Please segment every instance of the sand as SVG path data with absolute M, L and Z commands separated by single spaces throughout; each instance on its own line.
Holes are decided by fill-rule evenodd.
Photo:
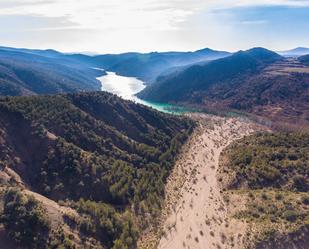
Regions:
M 191 138 L 183 152 L 178 159 L 173 171 L 168 180 L 166 187 L 166 197 L 161 219 L 161 235 L 158 241 L 157 249 L 173 249 L 188 248 L 192 249 L 235 248 L 239 249 L 243 247 L 243 239 L 246 229 L 246 224 L 232 217 L 224 200 L 217 178 L 217 171 L 219 163 L 219 157 L 222 150 L 232 142 L 252 133 L 256 130 L 256 126 L 252 123 L 248 121 L 234 118 L 224 118 L 208 115 L 196 114 L 190 116 L 194 119 L 199 120 L 199 126 Z

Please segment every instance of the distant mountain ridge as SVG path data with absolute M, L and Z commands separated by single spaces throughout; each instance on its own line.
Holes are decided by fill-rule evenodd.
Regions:
M 171 74 L 161 78 L 156 82 L 148 87 L 138 94 L 139 97 L 149 100 L 162 102 L 167 101 L 190 101 L 190 97 L 197 91 L 204 91 L 212 85 L 223 83 L 233 77 L 237 77 L 242 74 L 245 75 L 254 73 L 269 64 L 277 60 L 281 59 L 281 56 L 268 50 L 260 48 L 255 48 L 247 51 L 240 51 L 228 57 L 212 61 L 204 65 L 194 65 L 179 73 Z
M 0 49 L 0 95 L 22 95 L 45 94 L 50 94 L 74 92 L 85 91 L 91 91 L 100 90 L 101 86 L 100 82 L 95 78 L 105 73 L 104 72 L 92 69 L 86 64 L 64 57 L 56 52 L 50 52 L 56 56 L 51 56 L 49 51 L 37 51 L 33 53 L 20 51 L 12 49 Z
M 207 48 L 193 52 L 167 52 L 139 53 L 107 54 L 93 56 L 82 54 L 66 54 L 50 49 L 45 50 L 20 48 L 0 47 L 0 95 L 14 95 L 49 94 L 88 91 L 96 91 L 101 89 L 100 82 L 95 78 L 104 74 L 104 71 L 93 69 L 98 68 L 114 72 L 120 75 L 138 78 L 149 83 L 155 80 L 160 74 L 174 67 L 183 66 L 228 56 L 229 52 L 215 51 Z
M 275 122 L 280 121 L 281 124 L 286 123 L 290 126 L 309 127 L 309 58 L 305 56 L 298 59 L 287 59 L 271 51 L 261 48 L 256 48 L 246 51 L 241 51 L 228 57 L 210 62 L 204 65 L 192 66 L 181 71 L 160 77 L 158 81 L 147 87 L 137 95 L 146 100 L 161 102 L 169 102 L 187 104 L 212 110 L 225 111 L 230 110 L 253 113 L 255 115 L 266 117 Z
M 288 57 L 297 57 L 309 54 L 309 48 L 303 47 L 298 47 L 290 50 L 282 51 L 277 52 L 280 54 L 280 55 Z
M 125 60 L 121 60 L 121 61 L 110 66 L 108 70 L 113 71 L 125 76 L 133 76 L 141 79 L 147 82 L 147 83 L 151 83 L 158 76 L 166 70 L 173 67 L 184 66 L 196 63 L 203 61 L 208 61 L 225 57 L 231 54 L 223 51 L 217 51 L 206 48 L 207 49 L 198 50 L 194 52 L 161 52 L 163 53 L 156 52 L 145 54 L 124 54 L 130 57 Z M 104 58 L 104 55 L 103 55 L 98 58 Z
M 54 57 L 61 56 L 62 54 L 62 53 L 57 51 L 53 49 L 45 49 L 47 50 L 36 49 L 18 48 L 14 48 L 2 46 L 0 46 L 0 50 L 10 51 L 15 52 L 20 52 L 33 54 L 48 57 Z

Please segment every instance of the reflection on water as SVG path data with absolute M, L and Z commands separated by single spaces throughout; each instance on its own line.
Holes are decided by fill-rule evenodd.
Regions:
M 145 86 L 143 82 L 135 78 L 131 77 L 126 77 L 117 75 L 113 72 L 107 72 L 107 75 L 97 78 L 101 81 L 102 85 L 102 90 L 105 91 L 110 92 L 128 100 L 134 100 L 134 102 L 137 98 L 133 95 L 139 92 L 145 88 Z
M 175 113 L 179 114 L 185 111 L 183 108 L 179 108 L 173 105 L 164 103 L 157 103 L 141 100 L 134 95 L 139 92 L 145 88 L 144 82 L 133 77 L 128 77 L 120 76 L 112 72 L 107 72 L 107 75 L 97 78 L 101 82 L 102 86 L 102 91 L 106 91 L 118 95 L 124 99 L 134 101 L 134 102 L 146 105 L 163 112 L 170 113 Z

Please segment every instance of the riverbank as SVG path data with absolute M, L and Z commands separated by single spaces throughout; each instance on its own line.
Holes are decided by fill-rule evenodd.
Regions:
M 160 220 L 160 228 L 145 234 L 140 241 L 139 248 L 177 249 L 184 248 L 205 249 L 230 248 L 233 243 L 236 247 L 234 248 L 242 248 L 243 238 L 246 228 L 246 224 L 230 216 L 220 188 L 217 179 L 217 172 L 220 154 L 224 148 L 234 141 L 250 134 L 259 129 L 255 124 L 245 119 L 233 118 L 226 118 L 202 114 L 192 114 L 189 116 L 200 124 L 185 147 L 182 153 L 176 163 L 172 173 L 169 178 L 166 185 L 166 194 L 164 206 Z

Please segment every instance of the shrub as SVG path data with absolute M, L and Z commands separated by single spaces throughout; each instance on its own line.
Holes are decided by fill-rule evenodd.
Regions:
M 293 177 L 293 184 L 294 188 L 298 191 L 304 192 L 309 190 L 309 183 L 307 179 L 302 175 L 297 175 Z
M 238 188 L 242 186 L 247 186 L 252 189 L 261 189 L 267 187 L 277 188 L 283 190 L 304 192 L 309 191 L 309 163 L 308 159 L 309 143 L 309 134 L 289 133 L 278 132 L 272 133 L 256 134 L 245 138 L 239 141 L 225 151 L 229 164 L 225 166 L 229 166 L 236 173 L 233 187 Z
M 50 225 L 48 220 L 45 215 L 46 211 L 42 208 L 38 201 L 36 201 L 33 197 L 29 197 L 22 194 L 19 190 L 15 189 L 11 189 L 6 192 L 4 198 L 4 204 L 3 215 L 1 216 L 1 220 L 7 232 L 9 237 L 17 243 L 24 246 L 31 248 L 41 248 L 45 245 L 48 238 L 48 234 L 50 229 Z
M 288 221 L 291 222 L 295 222 L 298 216 L 297 212 L 296 212 L 292 210 L 288 210 L 283 213 L 283 217 Z
M 309 196 L 303 196 L 301 199 L 302 203 L 306 205 L 309 205 Z
M 275 198 L 277 200 L 283 200 L 283 195 L 280 193 L 276 193 Z

